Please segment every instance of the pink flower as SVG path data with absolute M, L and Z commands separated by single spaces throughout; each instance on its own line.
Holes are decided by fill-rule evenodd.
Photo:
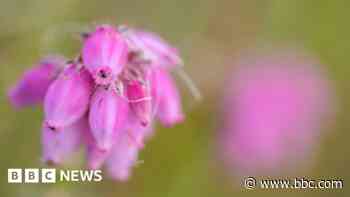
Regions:
M 126 43 L 113 26 L 106 25 L 102 25 L 97 27 L 95 32 L 91 33 L 88 37 L 84 42 L 82 52 L 82 59 L 84 64 L 93 76 L 97 84 L 105 85 L 109 84 L 115 80 L 117 76 L 122 70 L 127 61 L 128 48 Z
M 93 135 L 92 134 L 90 127 L 89 126 L 88 132 L 85 132 L 83 136 L 84 142 L 86 146 L 86 151 L 87 167 L 88 169 L 92 169 L 93 170 L 101 168 L 101 167 L 110 153 L 110 150 L 102 150 L 98 147 L 95 139 Z
M 130 175 L 131 167 L 133 167 L 137 161 L 138 155 L 138 151 L 139 151 L 138 147 L 133 145 L 128 135 L 127 136 L 127 132 L 123 132 L 120 137 L 116 144 L 113 148 L 109 157 L 107 160 L 107 170 L 110 176 L 115 179 L 123 181 L 127 180 L 129 176 Z
M 172 126 L 183 121 L 184 119 L 184 115 L 182 111 L 181 101 L 179 93 L 176 86 L 169 73 L 163 69 L 159 68 L 153 70 L 151 83 L 152 89 L 152 95 L 153 103 L 157 116 L 161 122 L 166 126 Z
M 109 156 L 106 163 L 107 170 L 110 176 L 114 179 L 122 181 L 126 181 L 129 177 L 131 173 L 132 168 L 137 164 L 139 151 L 144 147 L 143 144 L 150 136 L 153 130 L 151 126 L 146 127 L 140 124 L 136 117 L 132 113 L 129 117 L 127 125 L 121 134 L 116 143 L 113 147 Z
M 124 98 L 111 88 L 105 88 L 101 87 L 96 90 L 92 99 L 90 108 L 89 117 L 89 121 L 91 128 L 92 133 L 96 142 L 98 148 L 104 151 L 109 150 L 112 146 L 121 130 L 124 128 L 125 122 L 128 115 L 128 104 L 126 98 Z
M 97 148 L 96 142 L 94 143 L 90 143 L 86 144 L 86 154 L 87 164 L 87 168 L 93 170 L 100 169 L 104 163 L 107 158 L 109 157 L 111 150 L 101 150 L 98 146 Z
M 137 81 L 129 81 L 131 82 L 126 82 L 126 90 L 131 109 L 133 111 L 140 121 L 142 125 L 146 126 L 150 123 L 152 116 L 152 110 L 151 95 L 150 88 L 148 84 L 141 84 L 141 82 Z
M 73 123 L 79 119 L 87 112 L 89 105 L 90 97 L 92 93 L 93 89 L 93 84 L 89 74 L 84 68 L 79 68 L 79 65 L 72 64 L 65 68 L 63 72 L 60 75 L 50 86 L 45 97 L 44 107 L 45 115 L 45 119 L 47 126 L 53 130 L 57 130 L 58 128 L 67 126 Z
M 65 61 L 64 57 L 54 56 L 50 56 L 40 61 L 37 65 L 25 72 L 20 81 L 18 81 L 16 85 L 9 90 L 8 96 L 13 106 L 20 108 L 41 103 L 42 103 L 47 90 L 52 81 L 54 80 L 62 69 Z
M 151 65 L 157 67 L 172 68 L 176 66 L 183 66 L 183 60 L 181 59 L 177 50 L 155 33 L 130 29 L 127 27 L 121 26 L 123 34 L 128 42 L 129 47 L 131 52 L 133 52 L 138 55 L 136 58 L 130 61 L 142 61 L 150 62 Z
M 258 55 L 254 57 L 242 58 L 236 66 L 236 70 L 227 85 L 223 109 L 223 127 L 221 135 L 222 154 L 229 165 L 234 166 L 237 173 L 243 175 L 270 175 L 287 170 L 295 170 L 312 156 L 312 151 L 320 134 L 321 122 L 329 115 L 330 103 L 330 92 L 328 84 L 323 75 L 317 68 L 318 62 L 298 56 L 294 53 L 284 52 L 280 52 L 270 55 Z
M 78 150 L 82 142 L 82 137 L 84 133 L 88 132 L 88 128 L 89 128 L 87 120 L 84 116 L 83 118 L 68 126 L 67 127 L 61 128 L 59 132 L 54 132 L 45 124 L 43 124 L 42 131 L 42 140 L 43 158 L 42 158 L 45 163 L 52 164 L 56 164 L 54 165 L 60 164 L 66 159 Z

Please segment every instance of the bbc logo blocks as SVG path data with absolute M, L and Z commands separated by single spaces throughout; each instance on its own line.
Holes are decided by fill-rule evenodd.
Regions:
M 42 170 L 31 168 L 27 168 L 29 169 L 8 169 L 8 183 L 40 183 L 38 182 L 45 183 L 55 183 L 56 181 L 56 169 L 40 169 Z
M 42 169 L 41 172 L 42 183 L 55 183 L 56 181 L 56 170 L 54 169 Z
M 23 169 L 17 168 L 8 169 L 8 183 L 53 183 L 66 181 L 67 182 L 99 182 L 103 180 L 102 171 L 100 170 L 58 170 L 50 168 L 39 169 L 37 168 L 27 168 Z
M 24 171 L 25 177 L 24 175 L 25 181 L 25 183 L 38 183 L 39 181 L 39 169 L 25 169 Z
M 11 183 L 22 183 L 22 169 L 8 169 L 8 182 Z

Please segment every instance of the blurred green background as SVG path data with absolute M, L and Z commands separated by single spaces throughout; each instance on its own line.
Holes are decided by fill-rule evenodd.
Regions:
M 129 0 L 125 1 L 99 1 L 65 0 L 55 1 L 33 0 L 0 0 L 0 74 L 1 110 L 0 131 L 0 197 L 25 196 L 61 197 L 82 196 L 164 197 L 195 196 L 207 197 L 244 196 L 279 196 L 283 195 L 288 196 L 313 196 L 350 196 L 346 181 L 350 180 L 349 128 L 350 92 L 349 75 L 350 29 L 348 24 L 350 0 L 226 0 L 208 1 L 183 0 L 169 1 L 164 0 L 146 1 Z M 147 145 L 140 158 L 145 162 L 137 167 L 128 183 L 114 182 L 106 179 L 99 183 L 61 183 L 48 185 L 42 184 L 7 184 L 7 168 L 28 168 L 44 167 L 40 162 L 40 123 L 43 115 L 40 107 L 15 111 L 9 104 L 5 96 L 7 88 L 16 81 L 23 71 L 47 53 L 61 53 L 72 58 L 79 50 L 79 40 L 71 36 L 89 25 L 102 22 L 130 24 L 157 32 L 177 46 L 183 55 L 186 63 L 186 70 L 193 78 L 204 94 L 204 100 L 199 103 L 194 102 L 184 85 L 180 87 L 184 96 L 187 119 L 185 123 L 170 129 L 165 129 L 158 126 L 156 135 Z M 336 89 L 339 104 L 336 119 L 324 137 L 319 150 L 314 167 L 303 175 L 308 178 L 342 178 L 345 182 L 344 189 L 332 190 L 263 190 L 248 191 L 229 178 L 215 159 L 215 140 L 220 99 L 225 87 L 223 83 L 224 73 L 232 67 L 232 63 L 240 50 L 264 43 L 281 43 L 286 42 L 303 46 L 317 56 L 325 66 Z M 79 157 L 70 167 L 79 168 L 84 165 Z

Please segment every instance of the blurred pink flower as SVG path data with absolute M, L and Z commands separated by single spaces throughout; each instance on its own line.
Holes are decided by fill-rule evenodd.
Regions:
M 161 123 L 165 126 L 171 127 L 172 126 L 183 121 L 184 119 L 184 114 L 183 114 L 180 96 L 177 88 L 170 74 L 165 70 L 161 68 L 156 68 L 158 69 L 153 69 L 151 81 L 153 104 L 154 105 L 156 114 Z
M 157 67 L 169 68 L 173 68 L 177 66 L 183 66 L 183 61 L 179 55 L 177 49 L 173 47 L 158 35 L 154 33 L 150 32 L 142 31 L 136 29 L 132 29 L 122 26 L 120 29 L 127 41 L 129 48 L 133 50 L 136 54 L 134 59 L 128 60 L 134 62 L 150 62 L 152 66 Z
M 16 85 L 11 88 L 8 93 L 8 96 L 12 105 L 16 107 L 16 108 L 20 108 L 28 106 L 42 103 L 44 99 L 47 90 L 52 81 L 54 80 L 63 68 L 65 60 L 62 56 L 48 56 L 32 68 L 26 71 Z
M 221 153 L 228 165 L 233 166 L 236 173 L 242 175 L 270 175 L 296 169 L 310 160 L 314 148 L 321 133 L 321 124 L 328 116 L 331 109 L 331 94 L 328 82 L 324 75 L 317 66 L 318 62 L 305 57 L 301 57 L 294 53 L 280 51 L 269 55 L 246 56 L 240 59 L 225 89 L 225 96 L 223 108 L 223 125 L 221 135 Z

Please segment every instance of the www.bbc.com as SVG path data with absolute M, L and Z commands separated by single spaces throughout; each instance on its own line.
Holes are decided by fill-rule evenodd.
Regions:
M 263 179 L 257 180 L 256 178 L 252 177 L 248 177 L 244 179 L 244 188 L 249 189 L 342 189 L 344 185 L 344 181 L 340 179 L 322 179 L 316 180 L 303 178 L 285 179 Z

